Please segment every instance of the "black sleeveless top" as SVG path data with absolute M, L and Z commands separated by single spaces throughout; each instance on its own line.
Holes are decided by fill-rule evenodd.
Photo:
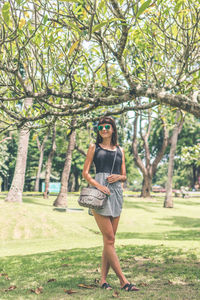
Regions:
M 104 149 L 98 144 L 96 144 L 96 147 L 93 160 L 96 168 L 96 173 L 110 173 L 111 171 L 115 155 L 115 151 Z M 117 152 L 116 159 L 113 171 L 112 173 L 115 174 L 119 174 L 121 173 L 122 157 L 122 153 L 118 146 L 116 149 Z

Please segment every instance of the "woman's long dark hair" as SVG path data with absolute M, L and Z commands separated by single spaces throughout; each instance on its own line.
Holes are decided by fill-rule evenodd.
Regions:
M 112 125 L 113 131 L 112 137 L 111 140 L 112 145 L 114 146 L 118 145 L 117 129 L 116 126 L 115 121 L 112 117 L 108 116 L 104 116 L 99 119 L 98 126 L 102 124 L 108 124 Z M 99 129 L 97 132 L 97 137 L 96 142 L 97 144 L 101 143 L 103 139 L 102 138 L 99 133 Z M 98 127 L 97 128 L 98 130 Z

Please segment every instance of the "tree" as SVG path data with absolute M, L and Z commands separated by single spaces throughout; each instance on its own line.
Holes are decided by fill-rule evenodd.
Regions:
M 164 204 L 164 207 L 168 208 L 172 208 L 173 206 L 172 189 L 172 185 L 174 166 L 174 161 L 176 149 L 178 138 L 178 136 L 181 131 L 183 124 L 184 119 L 181 116 L 181 112 L 179 111 L 177 111 L 176 116 L 175 126 L 174 126 L 171 138 L 170 139 L 171 144 L 169 157 L 168 168 L 168 172 L 166 188 L 166 192 Z
M 5 201 L 12 202 L 22 202 L 22 196 L 24 185 L 26 167 L 27 157 L 28 146 L 30 131 L 26 128 L 22 127 L 19 132 L 19 136 L 18 147 L 16 163 L 14 175 L 12 182 L 11 187 L 6 197 Z M 27 98 L 24 102 L 24 109 L 27 110 L 32 106 L 32 98 Z
M 157 153 L 153 159 L 153 162 L 151 159 L 151 155 L 149 146 L 149 142 L 148 140 L 151 132 L 152 126 L 151 112 L 149 110 L 148 115 L 148 123 L 145 127 L 146 130 L 143 134 L 142 127 L 142 115 L 136 114 L 134 122 L 133 131 L 133 138 L 132 147 L 134 159 L 136 164 L 142 172 L 143 178 L 141 197 L 150 197 L 150 193 L 151 189 L 152 179 L 156 172 L 157 167 L 163 156 L 165 152 L 166 148 L 168 144 L 168 132 L 166 124 L 164 117 L 160 116 L 161 122 L 162 122 L 163 134 L 163 138 L 161 147 L 158 149 Z M 144 160 L 139 156 L 138 149 L 138 141 L 137 134 L 138 136 L 138 131 L 139 131 L 142 142 L 142 146 L 141 146 L 144 151 Z M 138 130 L 138 120 L 140 116 L 140 126 Z M 145 159 L 145 163 L 144 165 L 144 161 Z
M 17 26 L 21 31 L 25 20 L 21 20 L 21 23 L 15 22 L 17 18 L 17 10 L 12 15 L 13 19 L 12 25 L 10 30 L 10 16 L 9 12 L 11 8 L 11 3 L 7 2 L 3 2 L 4 4 L 2 10 L 2 18 L 3 22 L 2 29 L 3 34 L 2 37 L 2 45 L 5 46 L 2 52 L 1 68 L 3 65 L 3 68 L 15 68 L 14 75 L 15 85 L 13 90 L 11 86 L 13 85 L 9 86 L 9 91 L 3 90 L 3 94 L 8 93 L 10 97 L 17 98 L 18 93 L 20 89 L 20 83 L 26 91 L 25 97 L 21 98 L 22 101 L 17 100 L 17 107 L 14 111 L 18 114 L 28 115 L 32 107 L 34 98 L 27 95 L 32 92 L 34 88 L 30 79 L 30 70 L 27 66 L 25 62 L 23 62 L 23 54 L 24 44 L 22 48 L 23 41 L 19 39 L 20 34 L 16 37 L 15 30 Z M 22 202 L 22 195 L 24 187 L 25 176 L 27 157 L 29 138 L 30 133 L 29 129 L 25 126 L 25 122 L 22 122 L 21 127 L 19 133 L 19 137 L 17 157 L 14 175 L 11 187 L 5 200 L 9 202 Z M 34 13 L 32 13 L 30 20 L 35 30 L 37 28 L 38 18 L 37 10 L 34 5 Z M 13 78 L 10 77 L 9 71 L 3 79 L 3 87 L 7 86 L 8 82 L 12 81 Z M 27 37 L 31 37 L 31 31 L 28 27 L 27 33 Z M 31 47 L 33 48 L 29 50 L 31 54 L 35 52 L 35 47 Z M 4 24 L 8 30 L 8 36 L 6 37 Z M 6 57 L 4 54 L 6 50 L 11 56 Z M 11 43 L 13 37 L 11 37 L 14 32 L 14 44 Z M 31 73 L 31 78 L 34 78 L 35 74 Z M 10 54 L 14 52 L 14 57 Z M 13 110 L 13 107 L 10 109 Z M 34 63 L 32 66 L 34 67 Z
M 8 145 L 7 145 L 10 139 L 13 139 L 10 137 L 6 137 L 4 136 L 0 141 L 0 190 L 1 192 L 1 187 L 3 179 L 3 178 L 7 177 L 8 171 L 8 162 L 9 156 L 8 149 Z
M 182 160 L 185 162 L 186 166 L 192 166 L 193 172 L 193 180 L 192 185 L 194 189 L 196 185 L 200 186 L 200 145 L 199 141 L 196 145 L 192 146 L 187 146 L 182 149 Z
M 66 155 L 64 166 L 61 179 L 61 189 L 53 205 L 56 206 L 63 207 L 67 207 L 67 199 L 68 183 L 71 167 L 72 158 L 72 154 L 75 147 L 76 139 L 76 131 L 74 130 L 73 129 L 70 133 L 68 146 L 67 150 Z M 73 119 L 73 124 L 71 125 L 74 125 L 76 121 L 77 120 Z
M 184 121 L 182 129 L 178 136 L 178 142 L 176 148 L 176 152 L 174 160 L 173 189 L 180 189 L 182 185 L 190 188 L 194 187 L 195 182 L 197 181 L 198 171 L 197 172 L 198 167 L 193 159 L 192 152 L 190 156 L 189 148 L 194 146 L 198 147 L 198 143 L 200 128 L 200 124 L 199 120 L 188 114 L 184 114 Z M 160 185 L 164 187 L 167 181 L 167 172 L 169 157 L 170 148 L 170 144 L 166 150 L 166 151 L 162 161 L 153 179 L 153 184 Z M 152 145 L 160 145 L 160 141 L 158 138 L 159 134 L 159 127 L 158 120 L 154 120 L 153 133 L 149 141 L 150 145 L 151 153 L 153 150 Z M 166 117 L 170 132 L 170 136 L 172 135 L 174 123 L 175 123 L 175 115 L 171 113 L 166 115 Z M 182 152 L 186 151 L 188 159 L 186 159 Z M 198 161 L 198 158 L 195 159 Z
M 45 188 L 44 195 L 43 195 L 46 200 L 48 197 L 48 193 L 49 187 L 50 177 L 52 166 L 52 162 L 54 154 L 56 150 L 56 126 L 54 125 L 53 129 L 52 140 L 52 144 L 51 149 L 49 153 L 46 165 L 45 180 Z
M 44 137 L 42 143 L 40 143 L 38 135 L 36 137 L 37 144 L 40 155 L 39 154 L 39 159 L 37 171 L 35 183 L 34 190 L 36 192 L 40 191 L 39 190 L 39 185 L 40 175 L 43 163 L 44 151 L 45 145 L 49 135 L 49 129 L 48 131 Z
M 199 158 L 198 154 L 199 144 L 199 140 L 200 124 L 199 120 L 190 115 L 186 115 L 182 130 L 179 136 L 179 142 L 177 146 L 177 153 L 180 163 L 176 163 L 176 169 L 178 164 L 179 169 L 181 169 L 185 168 L 185 172 L 187 172 L 184 176 L 186 180 L 186 182 L 181 185 L 186 186 L 194 187 L 195 183 L 198 181 L 198 177 L 200 172 L 198 165 Z M 196 152 L 195 150 L 196 147 Z

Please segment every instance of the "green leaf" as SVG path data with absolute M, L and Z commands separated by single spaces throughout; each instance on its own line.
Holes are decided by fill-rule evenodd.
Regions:
M 10 3 L 6 2 L 3 6 L 2 11 L 3 18 L 6 24 L 8 24 L 10 19 L 10 14 L 9 13 L 10 7 Z
M 44 23 L 45 25 L 48 20 L 48 15 L 45 15 L 43 19 L 43 20 Z
M 94 26 L 92 30 L 92 32 L 98 31 L 100 28 L 107 24 L 107 21 L 105 21 L 101 22 L 101 23 Z
M 143 3 L 141 7 L 139 9 L 136 15 L 136 19 L 150 6 L 151 2 L 151 0 L 147 0 L 147 1 Z
M 98 9 L 102 9 L 102 8 L 105 4 L 105 0 L 102 0 L 99 5 Z
M 112 22 L 119 21 L 123 21 L 124 23 L 124 20 L 120 18 L 111 18 L 110 20 L 104 21 L 98 24 L 93 27 L 92 32 L 98 31 L 100 28 L 107 24 L 108 24 Z
M 183 6 L 184 2 L 185 1 L 177 1 L 177 3 L 174 9 L 174 10 L 177 14 L 179 10 L 182 4 Z

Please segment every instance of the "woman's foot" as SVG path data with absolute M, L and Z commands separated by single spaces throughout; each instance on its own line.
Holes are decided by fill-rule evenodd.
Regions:
M 124 290 L 129 292 L 130 291 L 139 291 L 139 287 L 138 289 L 134 284 L 128 283 L 126 283 L 122 288 L 121 286 L 122 291 L 124 288 Z
M 112 290 L 112 287 L 106 282 L 104 282 L 101 286 L 102 289 L 111 290 Z

